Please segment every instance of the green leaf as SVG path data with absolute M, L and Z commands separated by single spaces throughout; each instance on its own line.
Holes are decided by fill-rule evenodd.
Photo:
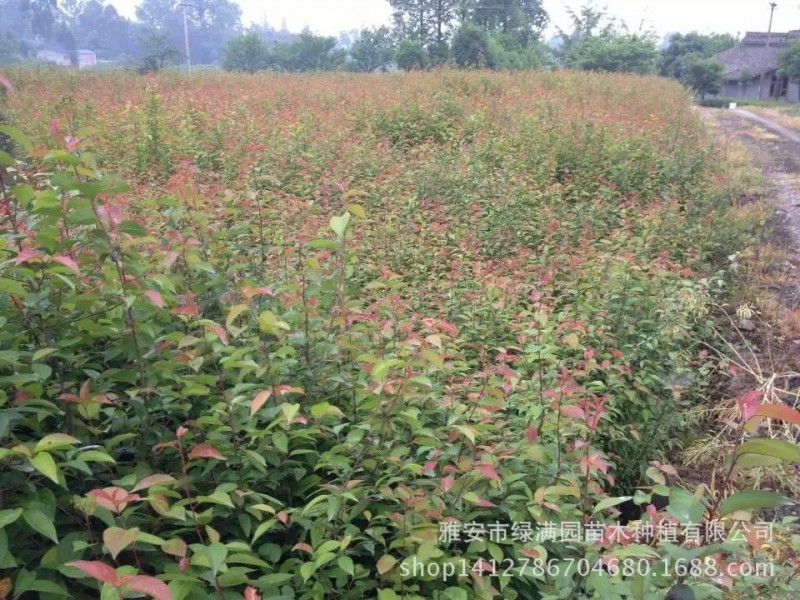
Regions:
M 25 508 L 23 511 L 23 519 L 27 522 L 29 526 L 37 532 L 50 539 L 57 544 L 58 540 L 56 529 L 52 520 L 39 510 Z
M 744 491 L 735 493 L 724 500 L 720 507 L 720 516 L 724 516 L 740 510 L 747 510 L 770 509 L 782 506 L 794 505 L 793 501 L 779 494 L 768 491 Z
M 668 512 L 682 524 L 699 523 L 705 512 L 705 505 L 693 494 L 680 488 L 671 487 L 669 490 L 669 504 L 667 508 Z
M 0 529 L 15 522 L 23 513 L 23 509 L 19 508 L 17 509 L 12 509 L 0 510 Z
M 134 221 L 123 221 L 118 227 L 119 231 L 133 237 L 144 237 L 148 235 L 147 230 L 140 224 Z
M 216 575 L 222 568 L 225 564 L 225 560 L 228 554 L 228 550 L 226 546 L 220 543 L 214 543 L 206 547 L 210 565 L 213 573 Z
M 443 591 L 443 597 L 449 600 L 468 600 L 468 593 L 465 589 L 457 587 L 449 587 Z
M 379 589 L 377 593 L 378 593 L 378 600 L 399 600 L 399 598 L 393 589 L 389 588 Z
M 596 505 L 592 514 L 595 514 L 604 510 L 618 505 L 632 499 L 632 497 L 628 496 L 612 498 L 607 498 L 601 501 Z
M 6 167 L 15 165 L 16 161 L 6 152 L 0 149 L 0 167 Z
M 302 576 L 304 583 L 307 582 L 317 569 L 317 565 L 312 562 L 308 562 L 301 565 L 299 571 L 301 576 Z
M 347 556 L 339 556 L 337 560 L 337 564 L 342 571 L 351 576 L 354 576 L 354 564 L 351 558 Z
M 238 317 L 250 308 L 247 305 L 241 304 L 239 305 L 233 306 L 230 310 L 226 319 L 226 328 L 230 329 L 232 325 Z
M 371 372 L 371 376 L 374 381 L 381 381 L 385 379 L 392 367 L 397 366 L 403 366 L 403 361 L 396 359 L 386 359 L 378 362 L 373 368 Z
M 776 439 L 752 439 L 744 442 L 737 447 L 735 453 L 735 458 L 748 453 L 769 456 L 787 461 L 800 463 L 800 447 L 796 444 L 788 441 Z
M 8 279 L 4 278 L 0 278 L 0 292 L 4 292 L 13 296 L 23 296 L 27 293 L 21 283 L 12 279 Z
M 105 452 L 101 450 L 87 450 L 76 455 L 74 459 L 87 462 L 116 463 L 115 459 Z
M 316 249 L 335 250 L 339 248 L 340 244 L 334 240 L 328 239 L 315 239 L 307 243 L 306 246 L 311 249 Z
M 350 212 L 348 212 L 340 216 L 335 216 L 330 219 L 330 227 L 339 238 L 343 238 L 345 234 L 346 230 L 351 218 Z
M 39 441 L 34 448 L 34 453 L 70 447 L 81 442 L 79 440 L 69 435 L 61 433 L 53 433 L 46 436 Z
M 293 404 L 283 403 L 281 406 L 281 410 L 286 422 L 286 427 L 290 426 L 300 409 L 300 404 Z
M 52 456 L 47 452 L 40 452 L 33 457 L 29 459 L 34 468 L 41 473 L 57 484 L 59 483 L 58 468 Z
M 65 163 L 71 166 L 78 166 L 80 163 L 80 158 L 74 154 L 61 150 L 54 150 L 49 152 L 44 156 L 43 160 L 51 160 Z
M 378 573 L 382 575 L 386 573 L 392 569 L 396 563 L 397 559 L 390 555 L 386 554 L 379 559 L 377 563 L 377 567 Z
M 0 292 L 4 292 L 9 294 L 13 296 L 24 296 L 26 293 L 26 291 L 22 284 L 17 281 L 11 279 L 5 278 L 0 278 Z
M 344 414 L 340 409 L 326 402 L 322 402 L 311 407 L 310 412 L 312 416 L 316 419 L 327 417 L 343 418 Z
M 103 531 L 103 541 L 110 554 L 115 560 L 121 551 L 135 542 L 139 533 L 139 528 L 125 529 L 117 527 L 110 527 Z
M 33 151 L 33 146 L 27 135 L 17 128 L 4 124 L 0 124 L 0 134 L 3 134 L 16 142 L 25 152 L 29 153 Z

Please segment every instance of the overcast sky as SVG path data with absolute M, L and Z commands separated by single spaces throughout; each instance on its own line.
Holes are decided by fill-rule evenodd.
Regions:
M 726 32 L 734 34 L 752 30 L 766 31 L 769 19 L 769 0 L 599 0 L 595 5 L 607 7 L 609 12 L 624 20 L 632 29 L 637 29 L 641 23 L 662 35 L 677 31 Z M 317 33 L 334 35 L 341 31 L 389 23 L 390 10 L 387 0 L 237 0 L 242 7 L 244 23 L 265 21 L 278 28 L 284 20 L 291 31 L 298 31 L 307 26 Z M 800 0 L 778 2 L 773 31 L 800 29 Z M 567 28 L 569 23 L 564 5 L 578 8 L 585 0 L 544 0 L 545 7 L 555 24 Z M 134 16 L 138 0 L 111 0 L 128 17 Z

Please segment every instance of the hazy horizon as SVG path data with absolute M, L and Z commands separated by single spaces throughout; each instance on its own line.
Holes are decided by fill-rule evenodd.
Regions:
M 675 32 L 685 33 L 692 31 L 742 34 L 746 31 L 761 30 L 766 32 L 769 21 L 769 2 L 761 0 L 741 0 L 734 2 L 723 0 L 679 0 L 642 2 L 638 0 L 609 0 L 593 4 L 607 7 L 609 13 L 625 22 L 632 29 L 653 29 L 661 36 Z M 387 0 L 234 0 L 241 6 L 243 25 L 266 22 L 278 29 L 284 21 L 290 31 L 298 32 L 307 27 L 318 34 L 335 35 L 343 31 L 390 23 L 391 9 Z M 548 34 L 555 33 L 555 26 L 569 28 L 568 6 L 577 9 L 585 2 L 564 2 L 560 0 L 544 0 L 543 4 L 551 18 Z M 786 2 L 778 4 L 773 25 L 774 32 L 800 28 L 800 5 Z M 121 13 L 130 18 L 135 17 L 136 0 L 111 0 Z

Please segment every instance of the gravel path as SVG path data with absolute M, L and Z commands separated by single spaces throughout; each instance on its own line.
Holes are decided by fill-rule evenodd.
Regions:
M 800 265 L 800 134 L 758 115 L 742 110 L 710 110 L 706 114 L 718 122 L 725 136 L 739 140 L 749 149 L 755 164 L 762 172 L 771 189 L 771 193 L 768 199 L 774 208 L 776 224 L 782 241 L 795 257 L 796 264 Z

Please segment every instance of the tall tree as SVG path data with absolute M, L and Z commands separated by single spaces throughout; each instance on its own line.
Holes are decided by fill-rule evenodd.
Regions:
M 512 36 L 523 46 L 538 38 L 548 21 L 548 15 L 543 6 L 541 0 L 475 0 L 472 16 L 473 23 L 492 32 L 498 32 Z
M 229 40 L 239 32 L 241 13 L 239 5 L 231 0 L 190 0 L 185 7 L 189 29 L 191 60 L 198 63 L 210 63 L 220 59 Z M 151 29 L 166 32 L 172 45 L 183 47 L 183 8 L 173 0 L 143 0 L 136 10 L 137 18 Z
M 687 34 L 674 34 L 669 37 L 668 46 L 662 50 L 659 59 L 659 71 L 662 76 L 672 77 L 680 79 L 683 75 L 684 60 L 687 56 L 695 54 L 708 59 L 715 54 L 733 47 L 737 44 L 737 39 L 729 34 L 701 34 L 697 32 L 692 32 Z
M 371 72 L 386 67 L 393 59 L 395 44 L 389 27 L 383 26 L 375 29 L 365 29 L 361 31 L 358 37 L 353 43 L 350 49 L 351 59 L 356 70 L 364 72 Z
M 112 4 L 98 0 L 65 0 L 61 6 L 79 46 L 96 51 L 100 59 L 112 60 L 133 56 L 136 52 L 136 27 L 131 21 L 120 15 Z
M 425 45 L 442 47 L 446 46 L 451 36 L 454 22 L 468 4 L 470 0 L 389 0 L 392 9 L 396 33 L 400 39 L 420 40 Z
M 268 61 L 268 48 L 258 33 L 251 31 L 235 37 L 229 41 L 222 62 L 223 69 L 230 71 L 242 71 L 252 74 L 267 67 Z

